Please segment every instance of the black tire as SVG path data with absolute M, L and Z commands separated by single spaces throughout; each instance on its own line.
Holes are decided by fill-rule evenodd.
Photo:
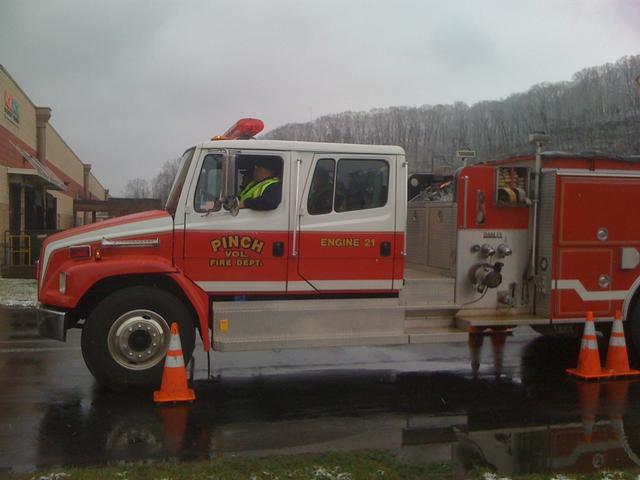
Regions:
M 151 390 L 159 387 L 162 375 L 164 360 L 170 337 L 169 325 L 174 322 L 178 324 L 185 365 L 190 359 L 195 345 L 195 334 L 194 319 L 182 301 L 169 292 L 155 287 L 138 286 L 127 288 L 114 292 L 97 304 L 88 317 L 83 329 L 81 341 L 83 357 L 87 366 L 99 384 L 115 391 L 138 390 Z
M 538 333 L 547 337 L 555 338 L 576 339 L 581 337 L 583 332 L 583 324 L 556 324 L 554 325 L 545 324 L 541 325 L 531 325 L 532 329 Z
M 634 368 L 638 368 L 640 365 L 640 302 L 636 301 L 631 310 L 624 325 L 627 345 L 629 352 L 630 362 Z

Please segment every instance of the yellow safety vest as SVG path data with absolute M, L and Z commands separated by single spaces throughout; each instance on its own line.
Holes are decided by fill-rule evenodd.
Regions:
M 269 186 L 280 182 L 280 179 L 276 177 L 272 177 L 263 180 L 257 183 L 255 181 L 251 181 L 243 190 L 239 195 L 240 201 L 244 201 L 248 199 L 254 199 L 260 197 L 266 189 Z

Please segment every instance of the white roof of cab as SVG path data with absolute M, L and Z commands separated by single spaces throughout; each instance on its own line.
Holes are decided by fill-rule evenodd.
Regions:
M 262 150 L 301 151 L 306 151 L 328 153 L 372 154 L 389 155 L 405 155 L 404 148 L 397 146 L 369 145 L 334 143 L 307 142 L 295 141 L 267 140 L 220 140 L 199 143 L 196 146 L 200 148 L 225 148 L 247 150 L 251 149 Z

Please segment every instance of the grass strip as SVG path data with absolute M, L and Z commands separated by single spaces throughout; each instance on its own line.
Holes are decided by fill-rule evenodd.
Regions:
M 233 456 L 206 461 L 180 462 L 175 461 L 130 463 L 106 466 L 55 468 L 27 474 L 8 474 L 10 480 L 205 480 L 397 480 L 432 480 L 455 479 L 492 480 L 640 480 L 639 470 L 619 471 L 604 470 L 587 474 L 538 474 L 507 476 L 484 470 L 475 470 L 471 472 L 464 472 L 456 468 L 453 463 L 405 463 L 392 452 L 365 451 L 264 457 L 243 457 Z
M 387 480 L 404 479 L 424 479 L 435 480 L 452 478 L 452 466 L 447 463 L 425 464 L 409 464 L 401 462 L 394 454 L 385 452 L 356 452 L 354 453 L 331 453 L 287 456 L 251 457 L 228 457 L 198 462 L 177 462 L 141 463 L 95 467 L 67 468 L 60 467 L 28 474 L 12 474 L 8 478 L 18 480 L 169 480 L 302 480 L 338 480 L 383 479 Z

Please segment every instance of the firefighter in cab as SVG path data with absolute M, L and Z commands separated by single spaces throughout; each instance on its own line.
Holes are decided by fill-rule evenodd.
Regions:
M 276 158 L 268 157 L 260 157 L 255 160 L 252 172 L 252 179 L 246 185 L 238 195 L 240 208 L 246 208 L 263 211 L 276 209 L 281 202 L 282 192 L 282 183 L 278 175 L 280 167 L 279 163 Z

